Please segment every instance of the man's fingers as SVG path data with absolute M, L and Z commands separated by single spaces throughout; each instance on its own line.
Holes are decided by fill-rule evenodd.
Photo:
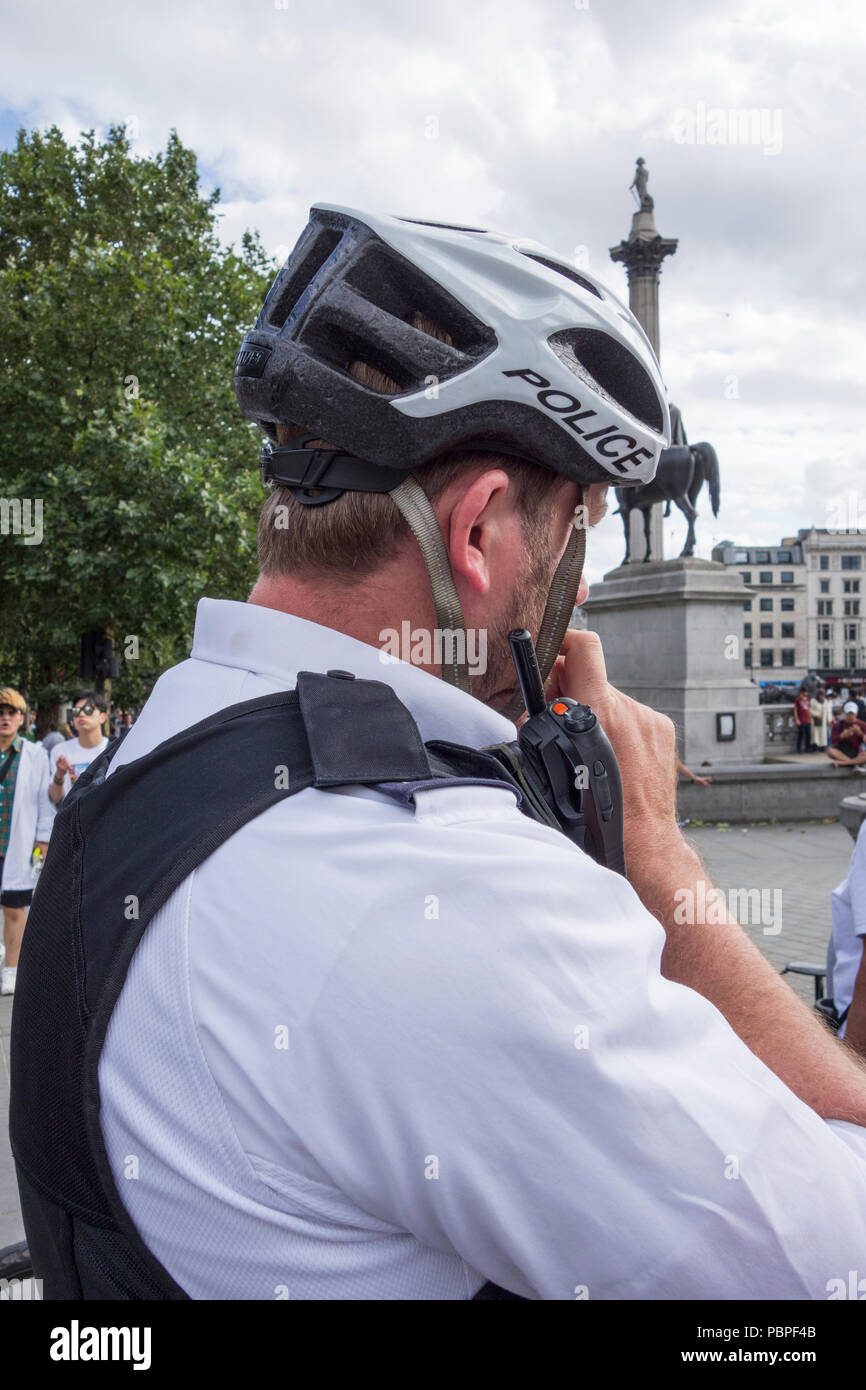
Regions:
M 599 635 L 593 631 L 569 629 L 566 633 L 562 649 L 562 670 L 561 683 L 564 690 L 575 700 L 593 706 L 603 703 L 609 693 L 609 689 L 603 651 Z

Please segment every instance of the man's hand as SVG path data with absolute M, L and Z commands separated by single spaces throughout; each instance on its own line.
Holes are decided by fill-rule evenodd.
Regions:
M 59 804 L 63 797 L 65 778 L 68 774 L 74 781 L 75 775 L 71 765 L 64 755 L 60 755 L 55 766 L 55 770 L 48 788 L 49 799 L 55 804 Z
M 600 637 L 592 631 L 568 630 L 560 654 L 552 669 L 546 692 L 549 701 L 563 695 L 591 706 L 612 745 L 619 767 L 623 786 L 625 851 L 630 879 L 639 891 L 645 867 L 656 865 L 665 852 L 688 850 L 676 821 L 677 760 L 674 725 L 669 718 L 630 698 L 608 683 Z
M 608 684 L 600 639 L 594 632 L 569 630 L 548 682 L 547 697 L 566 696 L 591 705 L 611 743 L 620 768 L 623 787 L 625 846 L 629 880 L 646 907 L 664 927 L 667 939 L 661 962 L 662 973 L 669 979 L 696 990 L 716 1006 L 746 1045 L 802 1100 L 825 1119 L 836 1118 L 866 1126 L 866 1074 L 858 1062 L 831 1035 L 774 970 L 726 909 L 721 894 L 714 888 L 699 857 L 680 832 L 676 818 L 676 760 L 674 726 L 669 719 L 631 699 Z M 696 904 L 707 903 L 704 918 L 695 915 Z

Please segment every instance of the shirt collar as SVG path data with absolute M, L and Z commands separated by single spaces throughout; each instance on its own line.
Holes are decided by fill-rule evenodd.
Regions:
M 294 688 L 299 671 L 347 670 L 364 679 L 378 680 L 388 684 L 411 712 L 424 740 L 445 739 L 475 747 L 516 739 L 515 725 L 480 701 L 415 666 L 388 658 L 378 649 L 338 631 L 277 610 L 239 601 L 202 598 L 198 604 L 191 658 L 250 671 L 275 681 L 280 688 Z

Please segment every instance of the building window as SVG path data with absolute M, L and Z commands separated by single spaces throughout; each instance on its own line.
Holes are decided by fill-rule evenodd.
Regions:
M 860 583 L 859 579 L 845 579 L 843 582 L 843 593 L 860 593 Z
M 795 608 L 795 602 L 793 597 L 782 596 L 780 602 L 781 611 L 788 612 L 793 612 Z
M 760 623 L 760 632 L 759 634 L 761 638 L 773 638 L 773 623 Z
M 735 550 L 733 557 L 733 563 L 740 564 L 749 564 L 749 554 L 748 550 Z
M 795 634 L 793 622 L 783 622 L 781 625 L 781 638 L 794 638 Z
M 747 622 L 744 626 L 744 638 L 752 638 L 752 624 Z
M 794 583 L 794 571 L 781 571 L 780 578 L 782 584 L 790 584 Z
M 859 599 L 847 599 L 843 601 L 844 616 L 860 616 L 860 603 Z
M 818 616 L 833 616 L 833 599 L 828 599 L 826 600 L 817 600 L 817 612 Z
M 861 570 L 861 557 L 858 553 L 853 555 L 841 555 L 841 568 L 844 570 Z
M 751 571 L 740 571 L 743 580 L 745 584 L 750 585 L 751 583 Z
M 761 597 L 759 601 L 759 609 L 763 612 L 773 610 L 773 601 L 772 597 Z
M 857 666 L 857 649 L 856 647 L 845 650 L 845 665 L 849 668 L 854 670 Z
M 792 667 L 795 663 L 794 659 L 795 654 L 793 649 L 785 649 L 783 648 L 781 652 L 781 662 L 782 666 L 787 666 Z
M 760 663 L 761 667 L 772 667 L 774 654 L 772 649 L 760 649 Z
M 825 648 L 818 651 L 818 666 L 824 669 L 828 669 L 831 663 L 830 660 L 831 654 L 830 649 Z
M 753 654 L 751 645 L 745 649 L 744 657 L 745 655 L 745 666 L 749 668 L 752 666 L 752 656 Z
M 823 554 L 819 556 L 819 568 L 822 570 L 827 570 L 830 568 L 829 559 L 829 555 Z
M 829 641 L 831 638 L 831 625 L 828 623 L 818 623 L 818 641 Z
M 856 623 L 844 623 L 844 641 L 857 641 L 859 636 L 859 625 Z
M 790 550 L 777 550 L 777 563 L 792 563 L 792 555 Z
M 759 571 L 759 582 L 762 584 L 769 584 L 773 582 L 773 576 L 771 571 Z
M 830 580 L 819 580 L 820 587 L 820 591 L 822 594 L 826 594 L 830 592 Z M 846 581 L 847 583 L 851 581 Z
M 769 563 L 771 558 L 769 550 L 757 550 L 755 553 L 755 563 Z
M 751 612 L 752 608 L 752 600 L 750 599 L 743 602 L 743 612 Z

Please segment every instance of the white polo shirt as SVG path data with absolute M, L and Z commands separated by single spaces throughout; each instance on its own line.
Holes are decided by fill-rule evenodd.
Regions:
M 827 1298 L 829 1281 L 866 1266 L 866 1129 L 821 1120 L 748 1051 L 711 1003 L 659 975 L 663 932 L 625 880 L 597 866 L 558 833 L 523 817 L 510 790 L 472 787 L 422 791 L 413 811 L 370 789 L 307 790 L 275 805 L 233 836 L 181 885 L 144 934 L 111 1022 L 99 1072 L 105 1141 L 120 1193 L 147 1245 L 194 1299 L 467 1299 L 488 1279 L 533 1299 Z M 514 735 L 512 726 L 472 698 L 407 665 L 382 665 L 378 651 L 336 632 L 260 606 L 203 599 L 191 658 L 163 675 L 112 765 L 137 759 L 171 734 L 233 703 L 294 686 L 298 670 L 343 669 L 392 684 L 424 736 L 480 745 Z

